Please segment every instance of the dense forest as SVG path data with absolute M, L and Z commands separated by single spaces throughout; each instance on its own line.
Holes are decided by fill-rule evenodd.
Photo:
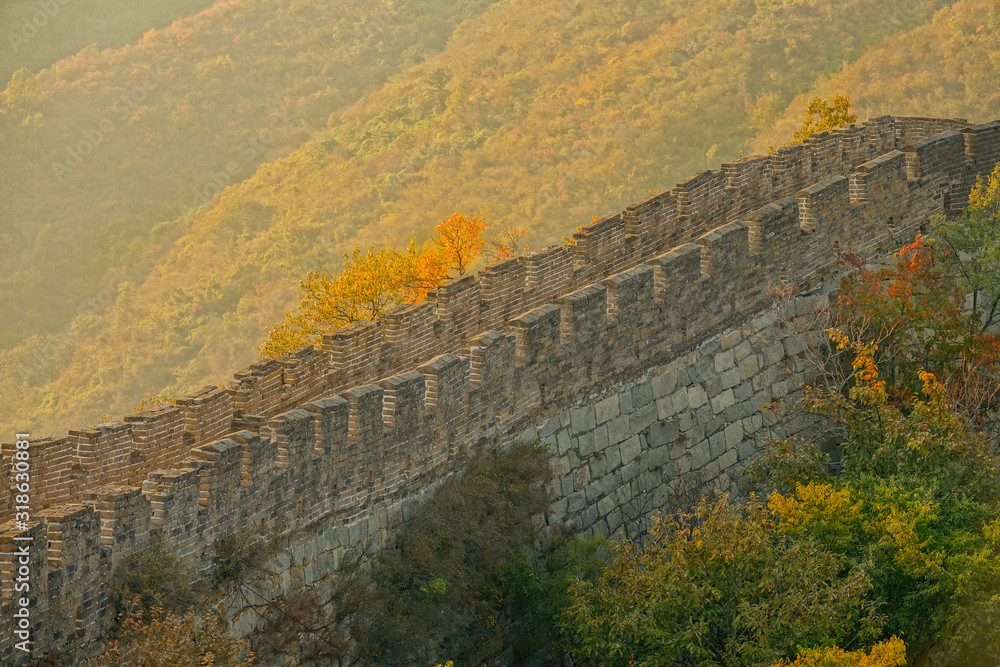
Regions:
M 74 56 L 41 47 L 46 39 L 76 49 L 56 20 L 23 47 L 32 57 L 15 63 L 1 103 L 0 146 L 21 158 L 1 166 L 0 289 L 0 399 L 5 404 L 0 426 L 54 434 L 128 412 L 148 395 L 178 395 L 220 380 L 255 360 L 268 329 L 297 301 L 297 283 L 308 270 L 339 267 L 355 245 L 404 248 L 411 238 L 426 242 L 436 225 L 456 211 L 481 214 L 492 230 L 511 224 L 525 228 L 531 248 L 555 243 L 577 226 L 742 152 L 786 141 L 813 93 L 847 92 L 858 114 L 907 113 L 989 119 L 1000 114 L 995 82 L 996 8 L 987 1 L 899 3 L 854 0 L 836 8 L 821 2 L 712 1 L 693 6 L 677 1 L 579 2 L 350 2 L 331 5 L 281 2 L 221 2 L 205 8 L 170 5 L 181 18 L 164 28 L 168 10 L 139 10 L 95 26 L 95 36 Z

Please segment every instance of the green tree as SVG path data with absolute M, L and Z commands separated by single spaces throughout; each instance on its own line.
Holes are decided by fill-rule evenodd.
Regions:
M 628 541 L 618 546 L 610 566 L 597 582 L 577 581 L 571 590 L 572 601 L 565 614 L 565 633 L 577 638 L 573 653 L 582 658 L 596 658 L 601 664 L 758 665 L 794 657 L 800 646 L 845 645 L 877 636 L 881 619 L 866 596 L 871 587 L 867 574 L 838 555 L 808 539 L 791 539 L 780 527 L 771 511 L 755 496 L 739 508 L 721 494 L 712 499 L 703 499 L 691 514 L 681 514 L 672 522 L 657 521 L 643 549 Z
M 877 344 L 855 341 L 836 329 L 829 332 L 837 348 L 851 356 L 852 379 L 846 394 L 819 388 L 808 390 L 803 402 L 812 411 L 843 427 L 846 437 L 835 473 L 815 442 L 768 449 L 762 464 L 771 471 L 770 483 L 778 489 L 767 500 L 778 521 L 778 530 L 795 538 L 814 540 L 867 572 L 873 587 L 869 598 L 886 616 L 885 633 L 904 636 L 916 654 L 933 654 L 940 658 L 965 660 L 954 664 L 993 664 L 1000 655 L 1000 636 L 996 629 L 1000 588 L 1000 519 L 996 484 L 1000 464 L 986 437 L 953 408 L 947 390 L 930 372 L 918 371 L 922 391 L 904 404 L 894 403 L 876 359 Z
M 973 315 L 979 318 L 979 325 L 984 332 L 1000 319 L 1000 165 L 984 181 L 979 177 L 970 194 L 968 207 L 960 219 L 940 224 L 934 231 L 952 252 L 950 258 L 956 265 L 963 279 L 961 286 L 963 293 L 973 293 Z

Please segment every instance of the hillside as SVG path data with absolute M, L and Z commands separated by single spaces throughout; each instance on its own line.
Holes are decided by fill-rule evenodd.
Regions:
M 971 0 L 949 6 L 936 13 L 931 22 L 890 39 L 872 48 L 856 61 L 817 81 L 812 91 L 797 97 L 770 130 L 754 144 L 758 151 L 765 151 L 768 145 L 780 144 L 801 121 L 801 115 L 810 95 L 829 96 L 838 92 L 848 94 L 860 119 L 891 113 L 921 116 L 932 114 L 982 121 L 1000 116 L 1000 88 L 996 85 L 1000 65 L 1000 7 L 988 0 Z
M 179 20 L 117 50 L 89 48 L 31 77 L 12 80 L 0 106 L 0 150 L 20 158 L 0 164 L 0 198 L 4 203 L 0 232 L 5 261 L 0 269 L 0 318 L 9 323 L 0 332 L 0 347 L 10 347 L 30 334 L 65 334 L 73 317 L 102 309 L 107 291 L 126 278 L 140 281 L 158 257 L 155 247 L 173 220 L 210 199 L 219 188 L 250 176 L 262 161 L 288 153 L 322 126 L 330 112 L 349 104 L 396 72 L 442 47 L 456 24 L 488 7 L 490 1 L 373 3 L 366 0 L 315 5 L 293 1 L 231 0 Z M 96 299 L 99 307 L 80 306 Z
M 691 7 L 676 1 L 497 3 L 461 24 L 439 53 L 397 59 L 398 71 L 368 91 L 340 86 L 309 98 L 303 90 L 345 73 L 315 55 L 325 74 L 302 82 L 276 65 L 256 76 L 273 93 L 287 83 L 299 96 L 284 94 L 294 120 L 268 155 L 299 149 L 251 169 L 264 155 L 240 165 L 238 181 L 205 209 L 179 217 L 168 201 L 185 203 L 185 176 L 212 173 L 246 136 L 239 132 L 265 124 L 269 111 L 250 92 L 243 62 L 261 62 L 259 32 L 232 49 L 233 72 L 211 70 L 219 90 L 199 92 L 189 104 L 159 88 L 164 100 L 128 126 L 162 149 L 117 165 L 91 159 L 64 180 L 90 185 L 88 166 L 108 180 L 130 174 L 127 185 L 87 220 L 101 219 L 108 233 L 98 240 L 83 235 L 89 224 L 45 232 L 66 252 L 59 270 L 71 271 L 81 256 L 94 257 L 92 268 L 109 264 L 133 267 L 86 282 L 87 291 L 66 295 L 57 288 L 59 271 L 48 274 L 29 256 L 3 292 L 24 294 L 19 306 L 30 313 L 15 341 L 41 330 L 0 355 L 0 397 L 11 407 L 9 420 L 40 433 L 94 423 L 102 413 L 122 414 L 151 392 L 181 393 L 221 379 L 252 361 L 266 330 L 295 300 L 295 285 L 308 268 L 337 266 L 339 256 L 356 243 L 403 245 L 410 237 L 425 238 L 434 224 L 456 210 L 481 212 L 492 224 L 508 221 L 527 227 L 532 248 L 552 243 L 593 216 L 608 213 L 745 150 L 783 114 L 830 76 L 885 49 L 886 40 L 907 38 L 929 24 L 943 2 L 929 3 L 907 16 L 887 17 L 881 2 L 854 0 L 834 11 L 824 2 L 769 3 L 722 0 Z M 170 63 L 170 91 L 195 84 L 197 63 L 211 62 L 209 44 L 233 41 L 233 31 L 211 22 L 212 11 L 239 17 L 258 5 L 233 2 L 173 26 L 160 37 L 148 36 L 133 48 L 76 57 L 74 77 L 101 77 L 84 59 L 115 69 L 139 52 L 149 62 Z M 43 295 L 61 294 L 69 304 L 102 288 L 105 302 L 79 314 L 61 334 L 41 328 Z M 243 94 L 237 118 L 221 124 L 230 134 L 212 136 L 184 114 L 203 114 L 202 101 L 233 109 L 227 85 Z M 62 64 L 39 78 L 68 101 L 81 85 L 60 80 Z M 186 71 L 162 55 L 183 48 Z M 179 37 L 179 25 L 191 30 L 193 57 Z M 956 3 L 972 14 L 986 11 L 977 3 Z M 965 57 L 990 63 L 987 53 L 969 52 Z M 60 211 L 71 210 L 72 198 L 62 198 Z M 304 9 L 280 15 L 287 24 Z M 177 145 L 159 138 L 165 126 Z M 302 35 L 288 50 L 303 52 Z
M 176 19 L 204 9 L 212 4 L 212 0 L 172 0 L 168 2 L 153 0 L 77 0 L 70 2 L 48 2 L 40 3 L 36 0 L 8 0 L 0 5 L 0 26 L 3 26 L 4 47 L 0 50 L 0 81 L 6 82 L 17 69 L 24 67 L 34 72 L 38 72 L 92 44 L 97 44 L 99 48 L 118 48 L 136 41 L 148 30 L 163 28 Z

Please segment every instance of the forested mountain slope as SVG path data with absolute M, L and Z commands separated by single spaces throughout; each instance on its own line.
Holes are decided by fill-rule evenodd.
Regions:
M 79 306 L 126 278 L 140 281 L 160 256 L 156 250 L 172 220 L 209 199 L 219 188 L 252 175 L 261 161 L 288 153 L 323 125 L 329 113 L 357 100 L 364 92 L 442 47 L 457 23 L 489 6 L 490 0 L 372 2 L 364 0 L 312 3 L 299 0 L 226 0 L 118 49 L 87 49 L 34 76 L 15 75 L 0 99 L 0 152 L 18 158 L 0 162 L 0 250 L 6 259 L 0 266 L 0 347 L 12 346 L 27 335 L 63 333 L 74 316 L 94 309 Z
M 291 44 L 263 60 L 221 21 L 197 58 L 177 36 L 91 57 L 123 60 L 142 48 L 174 67 L 166 51 L 190 66 L 174 70 L 179 92 L 194 83 L 201 63 L 220 84 L 192 95 L 199 102 L 186 104 L 158 89 L 164 99 L 128 126 L 161 149 L 120 165 L 104 164 L 109 202 L 97 216 L 108 231 L 89 254 L 92 271 L 115 260 L 138 270 L 107 274 L 87 285 L 91 295 L 106 284 L 109 307 L 83 312 L 64 333 L 35 336 L 0 354 L 0 398 L 11 408 L 9 420 L 39 433 L 94 423 L 102 413 L 121 415 L 151 392 L 183 393 L 220 380 L 254 360 L 265 330 L 296 302 L 295 285 L 308 268 L 339 266 L 342 253 L 358 243 L 403 245 L 410 237 L 426 238 L 434 225 L 455 211 L 480 212 L 491 224 L 510 222 L 527 227 L 532 248 L 554 242 L 594 216 L 611 212 L 749 148 L 788 108 L 801 115 L 802 97 L 848 65 L 893 50 L 882 46 L 927 27 L 937 10 L 960 11 L 946 2 L 927 2 L 915 11 L 894 16 L 877 0 L 853 0 L 834 7 L 820 0 L 797 2 L 718 0 L 693 5 L 679 0 L 594 0 L 590 2 L 505 0 L 462 23 L 439 53 L 402 58 L 400 72 L 369 91 L 319 85 L 344 74 L 330 60 L 303 49 L 302 37 L 284 33 Z M 293 119 L 274 144 L 302 143 L 294 153 L 264 163 L 201 210 L 178 218 L 176 202 L 197 200 L 184 174 L 205 175 L 224 167 L 248 132 L 279 112 Z M 241 99 L 235 118 L 211 119 L 230 134 L 200 130 L 189 114 L 233 98 Z M 88 223 L 46 231 L 65 250 L 67 266 L 80 257 Z M 0 292 L 24 294 L 24 306 L 53 291 L 55 282 L 33 291 L 10 282 Z M 292 89 L 270 110 L 253 93 L 259 77 L 273 100 L 281 82 Z M 230 45 L 234 72 L 218 74 L 231 65 L 208 57 L 210 43 Z M 83 55 L 74 60 L 74 91 L 90 76 Z M 293 2 L 280 24 L 308 14 L 317 26 L 315 12 Z M 235 2 L 212 10 L 238 13 L 256 4 Z M 262 72 L 238 67 L 242 57 L 268 65 Z M 27 260 L 20 275 L 25 286 L 38 264 Z M 136 183 L 119 191 L 110 184 L 126 175 Z M 317 72 L 307 83 L 283 72 Z M 973 13 L 985 13 L 981 3 L 956 3 Z M 988 52 L 968 52 L 967 59 L 989 61 Z M 921 112 L 949 116 L 952 109 L 930 107 Z M 74 198 L 65 196 L 59 210 L 68 211 Z M 42 78 L 63 76 L 62 64 Z M 326 129 L 308 130 L 322 116 Z M 907 113 L 902 104 L 883 112 Z M 4 188 L 20 175 L 7 173 Z
M 868 50 L 860 59 L 817 81 L 812 90 L 797 97 L 771 129 L 755 144 L 760 151 L 769 145 L 780 144 L 800 122 L 801 111 L 810 95 L 848 94 L 860 119 L 886 114 L 951 117 L 964 117 L 976 122 L 1000 118 L 1000 6 L 992 0 L 967 0 L 947 7 L 936 13 L 931 22 L 886 40 Z
M 177 18 L 197 12 L 211 5 L 214 0 L 22 0 L 5 0 L 0 6 L 0 38 L 0 81 L 8 81 L 15 70 L 25 68 L 37 72 L 64 58 L 71 56 L 91 44 L 97 44 L 98 48 L 118 48 L 136 41 L 147 31 L 165 27 Z

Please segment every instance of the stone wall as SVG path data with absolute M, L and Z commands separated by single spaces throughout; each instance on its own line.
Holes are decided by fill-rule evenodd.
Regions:
M 99 639 L 109 620 L 110 582 L 114 567 L 160 534 L 205 575 L 215 566 L 219 541 L 246 525 L 268 533 L 278 526 L 347 548 L 367 534 L 381 541 L 408 504 L 453 471 L 460 452 L 536 433 L 556 443 L 558 473 L 550 483 L 553 521 L 578 520 L 585 530 L 614 531 L 616 503 L 644 488 L 640 473 L 697 471 L 706 483 L 725 486 L 765 432 L 757 404 L 793 386 L 798 378 L 773 376 L 778 348 L 756 352 L 734 333 L 774 307 L 773 288 L 809 290 L 834 271 L 837 251 L 849 250 L 867 259 L 900 247 L 940 214 L 956 210 L 976 175 L 991 171 L 1000 153 L 1000 122 L 968 128 L 963 122 L 886 118 L 811 139 L 809 143 L 700 174 L 668 192 L 580 230 L 572 246 L 548 249 L 441 287 L 425 305 L 396 310 L 380 323 L 358 323 L 327 338 L 321 351 L 306 346 L 287 358 L 255 364 L 223 389 L 210 388 L 175 405 L 32 446 L 35 504 L 31 521 L 0 526 L 0 660 L 11 665 L 23 658 L 13 650 L 15 545 L 29 544 L 35 657 L 73 650 Z M 336 558 L 314 553 L 316 576 Z M 5 446 L 5 474 L 9 474 L 10 448 Z M 662 498 L 662 483 L 648 490 Z

